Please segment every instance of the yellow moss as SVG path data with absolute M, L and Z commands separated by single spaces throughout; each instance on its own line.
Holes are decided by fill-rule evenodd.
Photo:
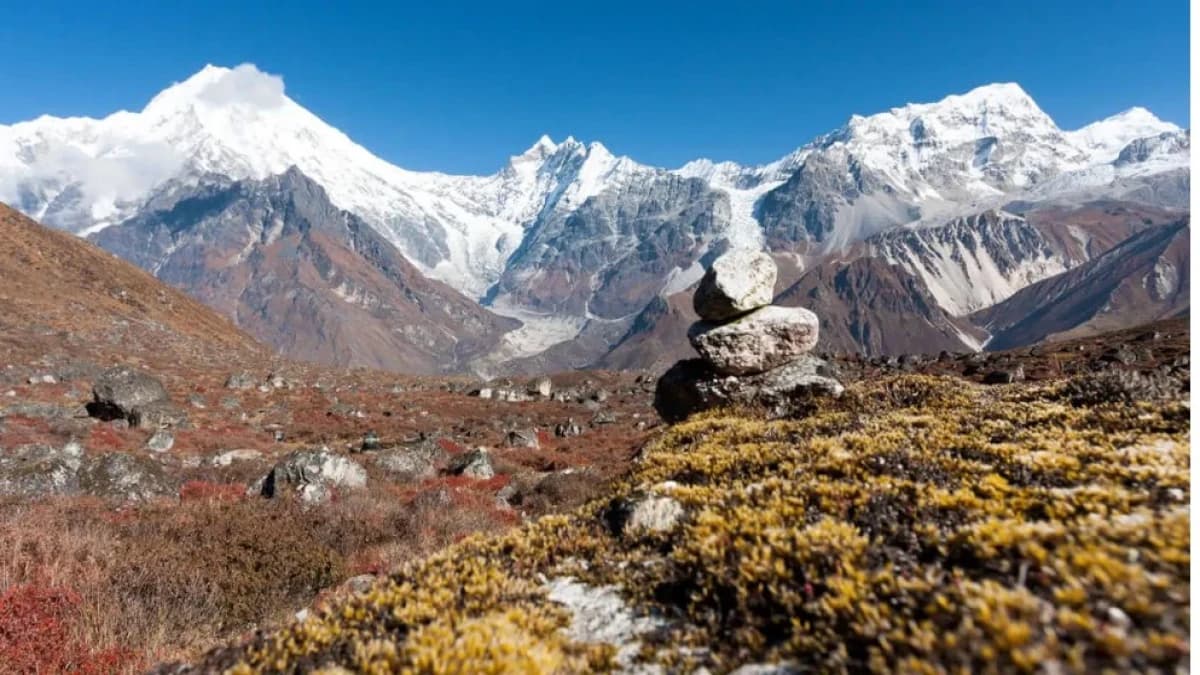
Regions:
M 235 673 L 339 666 L 363 672 L 571 672 L 604 670 L 612 666 L 612 647 L 572 643 L 563 630 L 571 618 L 544 595 L 544 580 L 563 575 L 621 588 L 633 608 L 672 617 L 665 634 L 643 637 L 642 657 L 682 671 L 702 666 L 720 672 L 745 662 L 793 661 L 805 669 L 925 672 L 1035 671 L 1049 664 L 1071 671 L 1175 669 L 1185 663 L 1189 625 L 1189 467 L 1186 402 L 1125 406 L 1064 405 L 1059 385 L 983 388 L 952 379 L 905 376 L 851 386 L 842 399 L 822 402 L 811 418 L 768 422 L 717 410 L 666 429 L 613 496 L 623 497 L 658 489 L 665 480 L 687 514 L 678 528 L 652 537 L 621 537 L 605 532 L 599 516 L 605 503 L 590 504 L 573 515 L 546 518 L 496 538 L 474 538 L 397 572 L 389 583 L 246 647 Z

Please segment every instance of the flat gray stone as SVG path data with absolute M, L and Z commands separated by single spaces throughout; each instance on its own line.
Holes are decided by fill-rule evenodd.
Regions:
M 766 306 L 725 323 L 698 322 L 689 329 L 689 340 L 698 353 L 720 373 L 732 375 L 744 375 L 762 373 L 790 362 L 813 349 L 818 341 L 819 319 L 814 313 L 806 309 L 794 307 Z
M 789 364 L 757 375 L 735 376 L 721 374 L 703 359 L 680 360 L 661 377 L 656 388 L 654 404 L 656 410 L 663 419 L 672 423 L 682 421 L 692 414 L 715 408 L 742 406 L 761 408 L 769 418 L 791 417 L 802 414 L 808 409 L 814 397 L 840 396 L 845 388 L 828 374 L 831 370 L 825 361 L 811 354 L 806 354 Z

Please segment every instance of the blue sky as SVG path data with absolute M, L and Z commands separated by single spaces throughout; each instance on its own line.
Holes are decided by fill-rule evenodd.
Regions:
M 245 2 L 92 4 L 67 1 L 56 3 L 9 3 L 0 30 L 0 124 L 43 114 L 101 116 L 118 109 L 140 109 L 157 91 L 211 63 L 232 66 L 246 61 L 285 78 L 287 94 L 379 155 L 406 168 L 489 174 L 544 133 L 601 141 L 614 151 L 654 165 L 675 166 L 698 156 L 754 163 L 768 161 L 841 124 L 853 113 L 869 114 L 908 102 L 930 101 L 989 82 L 1017 81 L 1066 129 L 1139 105 L 1185 127 L 1188 123 L 1188 5 L 1187 0 L 942 2 L 669 2 L 612 0 L 601 3 L 413 3 Z

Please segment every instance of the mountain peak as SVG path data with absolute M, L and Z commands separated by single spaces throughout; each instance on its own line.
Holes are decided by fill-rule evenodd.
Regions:
M 232 68 L 209 64 L 185 80 L 174 84 L 156 95 L 145 108 L 144 113 L 168 113 L 200 104 L 210 107 L 221 107 L 238 105 L 266 109 L 281 107 L 285 100 L 283 78 L 261 71 L 255 64 L 244 63 Z
M 1136 106 L 1068 133 L 1069 137 L 1080 147 L 1102 161 L 1110 161 L 1116 158 L 1123 148 L 1134 141 L 1159 135 L 1165 132 L 1177 132 L 1181 129 L 1174 124 L 1161 120 L 1145 107 Z

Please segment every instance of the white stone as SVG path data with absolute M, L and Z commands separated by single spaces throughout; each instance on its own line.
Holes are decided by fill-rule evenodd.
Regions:
M 724 321 L 746 312 L 768 305 L 773 298 L 777 272 L 777 268 L 772 258 L 765 253 L 748 249 L 733 249 L 718 257 L 702 278 L 693 298 L 693 307 L 703 320 Z
M 698 353 L 720 373 L 730 375 L 744 375 L 762 373 L 791 362 L 814 348 L 818 340 L 819 318 L 806 308 L 767 306 L 724 324 L 701 322 L 694 324 L 689 331 L 689 340 Z
M 616 660 L 625 672 L 633 666 L 641 644 L 639 636 L 665 626 L 665 621 L 653 617 L 636 615 L 620 595 L 618 587 L 612 586 L 595 587 L 582 583 L 570 577 L 558 577 L 545 585 L 549 599 L 566 607 L 573 617 L 566 633 L 573 641 L 585 643 L 606 643 L 617 648 Z
M 674 499 L 669 497 L 653 496 L 641 500 L 634 504 L 624 528 L 626 532 L 665 532 L 674 528 L 678 523 L 684 514 L 684 508 Z

